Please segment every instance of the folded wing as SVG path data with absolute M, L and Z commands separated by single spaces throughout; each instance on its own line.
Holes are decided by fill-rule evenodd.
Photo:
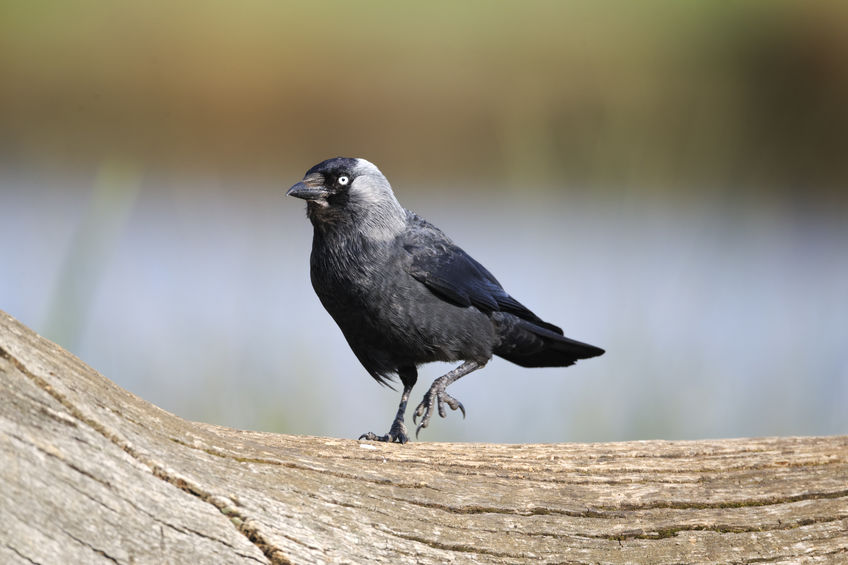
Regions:
M 410 275 L 428 287 L 432 292 L 444 300 L 461 307 L 472 306 L 489 315 L 497 324 L 501 343 L 495 351 L 497 355 L 520 365 L 530 367 L 571 365 L 578 359 L 596 356 L 604 353 L 602 349 L 564 337 L 562 329 L 555 325 L 544 321 L 506 292 L 498 281 L 489 271 L 430 224 L 418 219 L 421 223 L 414 239 L 403 246 L 412 257 Z

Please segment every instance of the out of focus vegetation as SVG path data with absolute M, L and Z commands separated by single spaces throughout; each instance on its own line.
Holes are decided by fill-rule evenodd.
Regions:
M 109 156 L 130 157 L 148 171 L 192 171 L 272 179 L 301 172 L 318 160 L 338 154 L 362 155 L 380 164 L 395 179 L 430 185 L 552 186 L 572 189 L 714 191 L 780 194 L 793 203 L 844 204 L 848 166 L 848 2 L 436 2 L 399 4 L 392 2 L 44 2 L 0 2 L 0 162 L 7 170 L 80 168 L 88 172 Z
M 499 277 L 513 295 L 574 337 L 604 347 L 609 353 L 573 368 L 525 371 L 499 359 L 451 389 L 470 411 L 468 420 L 433 423 L 426 440 L 549 441 L 848 433 L 848 293 L 848 2 L 768 1 L 363 2 L 0 0 L 0 306 L 130 390 L 180 416 L 238 427 L 354 438 L 366 431 L 382 432 L 397 404 L 397 393 L 378 387 L 361 367 L 309 286 L 308 259 L 312 232 L 300 203 L 282 193 L 318 160 L 338 155 L 366 157 L 388 174 L 401 202 L 432 220 Z M 447 366 L 423 366 L 419 387 L 424 387 Z

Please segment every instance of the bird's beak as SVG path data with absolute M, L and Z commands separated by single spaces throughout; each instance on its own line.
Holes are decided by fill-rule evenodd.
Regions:
M 286 193 L 286 195 L 295 197 L 310 201 L 325 198 L 329 194 L 324 185 L 324 180 L 322 175 L 318 174 L 314 174 L 306 176 L 303 181 L 299 182 L 291 187 Z

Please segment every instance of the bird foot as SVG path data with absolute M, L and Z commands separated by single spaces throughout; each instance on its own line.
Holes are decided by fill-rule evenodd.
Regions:
M 364 434 L 359 437 L 359 440 L 363 440 L 391 443 L 395 442 L 403 444 L 408 442 L 407 430 L 405 424 L 401 421 L 396 420 L 392 425 L 389 432 L 385 435 L 379 436 L 371 432 Z
M 423 417 L 416 430 L 416 439 L 422 428 L 428 427 L 431 418 L 436 407 L 438 407 L 439 414 L 442 418 L 446 417 L 445 403 L 453 410 L 460 410 L 464 419 L 466 415 L 464 407 L 460 402 L 448 394 L 445 390 L 446 384 L 439 379 L 437 379 L 425 395 L 422 401 L 417 407 L 413 415 L 413 423 L 416 423 L 418 417 Z

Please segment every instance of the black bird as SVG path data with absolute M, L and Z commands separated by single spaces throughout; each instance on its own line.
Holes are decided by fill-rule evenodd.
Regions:
M 307 200 L 307 215 L 314 227 L 311 257 L 311 283 L 320 300 L 341 329 L 355 355 L 373 378 L 384 385 L 397 374 L 404 388 L 397 414 L 387 435 L 365 434 L 359 439 L 406 443 L 408 439 L 404 419 L 409 394 L 417 380 L 417 366 L 434 361 L 464 361 L 461 365 L 435 380 L 412 416 L 423 418 L 415 433 L 428 426 L 435 407 L 444 418 L 446 405 L 465 414 L 464 406 L 445 391 L 447 386 L 467 374 L 482 367 L 495 355 L 524 367 L 570 366 L 578 360 L 602 355 L 605 350 L 564 337 L 562 329 L 539 318 L 505 291 L 493 275 L 434 226 L 399 204 L 387 179 L 375 165 L 363 159 L 335 157 L 315 165 L 285 194 Z

